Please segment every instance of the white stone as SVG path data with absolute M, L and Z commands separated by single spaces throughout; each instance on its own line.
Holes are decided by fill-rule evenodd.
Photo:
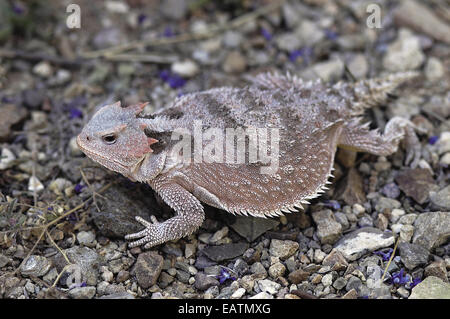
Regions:
M 232 294 L 230 298 L 233 299 L 240 299 L 246 292 L 246 291 L 243 287 L 239 288 Z
M 441 157 L 440 161 L 439 161 L 441 165 L 450 165 L 450 152 L 447 153 L 446 153 Z
M 250 299 L 273 299 L 273 296 L 266 292 L 261 292 L 249 298 Z
M 404 71 L 411 70 L 418 68 L 423 62 L 425 58 L 424 54 L 421 50 L 420 42 L 419 38 L 412 34 L 410 30 L 406 29 L 400 29 L 397 40 L 392 43 L 388 48 L 386 53 L 383 59 L 383 64 L 384 68 L 392 72 Z
M 401 216 L 405 215 L 405 211 L 403 209 L 399 209 L 395 208 L 397 209 L 393 209 L 390 216 L 390 220 L 392 223 L 396 223 L 399 219 Z
M 304 72 L 304 76 L 308 79 L 320 78 L 325 82 L 341 78 L 344 71 L 344 63 L 339 59 L 333 59 L 323 62 L 317 63 L 310 68 L 309 68 Z
M 199 73 L 199 68 L 197 64 L 194 61 L 190 60 L 183 60 L 185 61 L 181 61 L 173 63 L 171 67 L 172 72 L 176 73 L 181 76 L 186 77 L 192 77 Z
M 72 186 L 72 183 L 68 180 L 64 178 L 58 178 L 56 179 L 50 183 L 49 188 L 52 191 L 56 194 L 59 195 L 67 188 Z
M 6 148 L 3 148 L 1 153 L 0 164 L 0 170 L 4 170 L 9 168 L 12 167 L 13 163 L 16 158 L 13 152 Z
M 396 223 L 397 224 L 392 224 L 391 227 L 390 227 L 392 231 L 396 234 L 400 233 L 401 230 L 404 225 Z
M 354 214 L 358 217 L 362 217 L 365 212 L 365 208 L 360 204 L 357 203 L 353 205 L 352 210 Z
M 331 286 L 333 281 L 332 275 L 333 274 L 329 273 L 325 275 L 324 275 L 321 282 L 322 282 L 322 284 L 326 287 Z
M 447 132 L 442 132 L 437 143 L 435 144 L 437 145 L 439 154 L 450 152 L 450 131 L 445 131 Z
M 225 237 L 227 236 L 229 230 L 227 226 L 226 226 L 221 229 L 217 231 L 209 238 L 209 242 L 211 243 L 215 243 L 219 241 Z
M 76 137 L 72 137 L 69 142 L 70 155 L 71 154 L 73 156 L 79 156 L 83 154 L 82 152 L 78 146 L 76 141 Z
M 267 279 L 263 279 L 263 280 L 258 281 L 259 288 L 260 288 L 262 292 L 266 292 L 272 295 L 276 293 L 280 289 L 281 285 L 280 284 L 273 281 Z
M 101 277 L 102 277 L 103 280 L 107 282 L 112 282 L 114 278 L 114 274 L 111 271 L 107 270 L 103 272 Z
M 403 242 L 411 242 L 412 237 L 414 233 L 414 226 L 410 225 L 403 225 L 400 231 L 400 240 Z
M 444 68 L 440 60 L 434 57 L 430 57 L 427 62 L 427 63 L 425 67 L 425 74 L 428 80 L 433 81 L 434 81 L 438 80 L 444 76 L 445 72 Z
M 77 239 L 80 244 L 88 246 L 91 246 L 95 239 L 95 234 L 92 232 L 82 231 L 77 234 Z
M 326 254 L 326 253 L 319 249 L 316 249 L 314 252 L 314 262 L 319 263 L 321 263 L 327 255 Z
M 120 1 L 115 1 L 109 0 L 111 1 L 106 1 L 105 4 L 107 10 L 113 13 L 122 13 L 120 14 L 126 13 L 129 11 L 129 7 L 127 3 Z
M 395 241 L 395 238 L 392 233 L 387 232 L 383 232 L 377 229 L 370 227 L 366 227 L 355 231 L 347 235 L 336 244 L 335 248 L 345 256 L 347 260 L 353 261 L 359 258 L 366 253 L 393 245 Z
M 44 186 L 35 176 L 31 176 L 33 177 L 30 177 L 28 185 L 28 190 L 32 192 L 37 191 L 35 192 L 39 192 L 43 190 L 44 190 Z
M 50 77 L 53 73 L 53 70 L 50 64 L 46 61 L 41 61 L 33 67 L 33 73 L 41 77 L 46 78 Z

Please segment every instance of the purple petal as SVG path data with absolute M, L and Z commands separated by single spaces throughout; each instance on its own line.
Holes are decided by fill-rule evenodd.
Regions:
M 329 39 L 333 41 L 337 39 L 338 35 L 335 31 L 330 30 L 326 29 L 328 30 L 325 30 L 325 36 Z
M 82 111 L 76 108 L 70 108 L 69 111 L 69 118 L 72 119 L 78 118 L 82 118 L 83 114 Z
M 428 139 L 428 143 L 431 145 L 433 145 L 438 141 L 439 137 L 440 136 L 432 136 Z
M 262 36 L 268 41 L 271 41 L 272 39 L 272 35 L 267 29 L 263 28 L 262 27 L 261 32 Z
M 142 24 L 146 19 L 147 17 L 146 15 L 141 13 L 141 14 L 138 15 L 138 24 Z

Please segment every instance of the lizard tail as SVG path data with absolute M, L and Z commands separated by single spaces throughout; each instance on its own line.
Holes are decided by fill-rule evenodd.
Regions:
M 370 79 L 360 80 L 352 85 L 355 104 L 351 105 L 355 113 L 359 114 L 363 113 L 365 109 L 384 103 L 388 100 L 390 93 L 401 84 L 418 76 L 420 73 L 416 71 L 410 71 L 406 72 L 400 72 L 387 75 L 387 76 Z

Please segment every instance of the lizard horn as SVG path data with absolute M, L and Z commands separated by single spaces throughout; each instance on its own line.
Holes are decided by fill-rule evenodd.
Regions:
M 126 107 L 126 109 L 132 112 L 137 115 L 142 112 L 142 111 L 147 104 L 150 104 L 147 102 L 143 103 L 139 103 Z

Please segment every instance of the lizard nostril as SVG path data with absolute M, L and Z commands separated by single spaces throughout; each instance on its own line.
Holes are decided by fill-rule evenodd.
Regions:
M 89 136 L 86 136 L 86 140 L 89 141 L 90 141 L 90 140 Z

